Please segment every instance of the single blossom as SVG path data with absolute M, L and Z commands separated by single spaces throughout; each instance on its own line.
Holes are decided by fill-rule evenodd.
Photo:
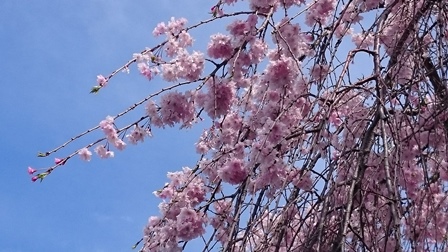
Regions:
M 124 150 L 126 146 L 126 143 L 122 140 L 118 138 L 116 138 L 113 143 L 115 147 L 119 150 Z
M 40 178 L 38 176 L 34 176 L 31 178 L 32 182 L 34 182 Z
M 107 79 L 102 75 L 98 75 L 97 78 L 97 82 L 100 87 L 102 87 L 106 86 L 107 82 Z
M 94 151 L 95 151 L 95 153 L 102 158 L 110 158 L 114 157 L 114 152 L 112 151 L 107 150 L 103 145 L 99 145 L 101 146 L 97 146 Z
M 88 149 L 84 147 L 85 148 L 83 148 L 78 151 L 78 155 L 79 154 L 81 159 L 85 161 L 90 161 L 91 159 L 92 154 Z

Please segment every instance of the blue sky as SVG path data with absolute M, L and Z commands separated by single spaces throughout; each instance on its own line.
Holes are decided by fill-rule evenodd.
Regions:
M 152 36 L 152 30 L 159 21 L 168 21 L 171 16 L 188 18 L 190 24 L 209 17 L 207 12 L 213 3 L 206 0 L 184 1 L 163 1 L 135 0 L 131 1 L 99 0 L 30 1 L 1 0 L 0 5 L 0 57 L 1 89 L 0 109 L 2 117 L 0 127 L 2 134 L 0 141 L 1 178 L 0 189 L 0 252 L 39 251 L 130 251 L 131 246 L 140 239 L 143 228 L 149 216 L 158 214 L 158 199 L 153 196 L 152 192 L 162 187 L 166 180 L 166 172 L 180 170 L 182 166 L 193 166 L 198 158 L 194 151 L 194 143 L 200 133 L 199 129 L 180 131 L 176 128 L 154 131 L 154 137 L 137 146 L 129 146 L 125 152 L 116 152 L 116 158 L 109 160 L 100 160 L 95 157 L 88 164 L 75 157 L 65 166 L 59 168 L 41 183 L 32 183 L 27 173 L 27 167 L 43 168 L 52 165 L 54 157 L 64 157 L 101 134 L 97 133 L 49 158 L 36 158 L 38 151 L 47 151 L 56 147 L 71 137 L 97 124 L 108 115 L 115 115 L 150 93 L 166 85 L 163 81 L 148 82 L 132 68 L 130 75 L 120 74 L 104 89 L 97 95 L 88 94 L 98 74 L 107 75 L 130 59 L 133 53 L 161 42 Z M 204 46 L 210 33 L 193 33 L 199 45 Z

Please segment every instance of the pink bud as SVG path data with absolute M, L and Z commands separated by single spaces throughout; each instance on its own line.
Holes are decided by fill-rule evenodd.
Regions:
M 31 167 L 28 167 L 28 173 L 31 175 L 37 171 Z
M 60 165 L 58 164 L 63 165 L 65 164 L 65 163 L 64 159 L 55 158 L 54 161 L 56 165 Z
M 35 176 L 31 178 L 32 182 L 34 182 L 40 178 L 37 176 Z

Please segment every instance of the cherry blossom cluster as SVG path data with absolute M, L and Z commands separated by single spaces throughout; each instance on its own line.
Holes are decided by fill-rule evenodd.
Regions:
M 298 59 L 304 56 L 310 56 L 315 52 L 310 48 L 309 44 L 313 42 L 311 36 L 304 34 L 301 30 L 299 24 L 290 24 L 289 19 L 285 19 L 280 22 L 276 31 L 273 35 L 273 39 L 276 44 L 278 44 L 281 49 L 280 51 L 283 55 L 294 58 Z
M 309 3 L 310 7 L 308 10 L 305 23 L 310 26 L 311 26 L 317 23 L 322 24 L 327 24 L 331 19 L 336 9 L 336 4 L 337 6 L 338 1 L 330 0 L 321 0 L 323 1 L 311 2 Z
M 106 136 L 107 139 L 109 143 L 113 144 L 118 150 L 122 150 L 125 148 L 126 144 L 119 136 L 114 124 L 114 120 L 112 116 L 107 116 L 106 119 L 101 121 L 99 125 L 102 130 Z
M 166 125 L 173 127 L 176 123 L 182 123 L 182 127 L 190 127 L 195 118 L 194 96 L 192 92 L 187 92 L 184 94 L 178 91 L 173 91 L 164 94 L 161 98 L 160 105 L 159 107 L 155 102 L 151 100 L 147 103 L 146 108 L 147 115 L 148 115 L 152 124 L 158 127 L 162 127 Z
M 156 36 L 159 36 L 165 34 L 167 38 L 166 43 L 164 43 L 163 47 L 167 57 L 172 58 L 169 62 L 158 62 L 161 66 L 161 70 L 164 80 L 172 82 L 182 79 L 189 81 L 194 81 L 198 79 L 202 73 L 204 66 L 204 57 L 202 53 L 196 52 L 190 53 L 185 49 L 193 45 L 193 39 L 185 29 L 187 21 L 185 18 L 176 19 L 172 18 L 170 22 L 166 25 L 165 23 L 159 23 L 152 33 Z M 152 72 L 158 72 L 158 67 L 157 70 L 152 68 Z M 150 68 L 144 66 L 144 68 L 149 70 L 151 72 Z
M 116 128 L 113 117 L 107 115 L 106 119 L 102 120 L 99 124 L 99 128 L 102 130 L 106 137 L 107 145 L 102 144 L 98 145 L 94 148 L 94 152 L 102 159 L 111 158 L 115 156 L 114 152 L 109 149 L 109 143 L 119 150 L 123 150 L 126 146 L 126 144 L 119 135 L 119 132 Z M 144 142 L 144 137 L 151 137 L 152 134 L 149 128 L 142 128 L 136 123 L 130 131 L 130 133 L 126 135 L 128 142 L 135 145 L 139 142 Z M 90 161 L 92 157 L 92 153 L 87 146 L 80 149 L 77 153 L 81 159 L 86 161 Z
M 221 199 L 223 200 L 218 200 L 213 203 L 214 211 L 215 215 L 210 220 L 210 225 L 216 230 L 215 239 L 223 244 L 228 243 L 229 235 L 229 230 L 233 222 L 232 209 L 233 211 L 232 202 L 230 199 Z
M 199 92 L 196 96 L 195 102 L 199 107 L 203 107 L 205 111 L 206 111 L 210 118 L 219 118 L 224 115 L 229 111 L 235 97 L 236 88 L 235 83 L 226 79 L 220 80 L 214 78 L 208 80 L 206 84 L 207 88 L 208 89 L 206 93 Z
M 137 67 L 140 73 L 144 76 L 149 80 L 153 79 L 156 75 L 160 73 L 160 71 L 156 64 L 157 60 L 157 57 L 152 54 L 150 50 L 148 50 L 150 51 L 144 54 L 140 53 L 135 53 L 134 55 L 134 59 L 135 59 L 137 63 Z
M 184 167 L 181 172 L 167 173 L 170 180 L 161 190 L 154 192 L 157 197 L 169 201 L 160 203 L 159 207 L 162 217 L 150 217 L 149 222 L 145 230 L 145 249 L 149 251 L 182 251 L 178 245 L 178 241 L 189 241 L 205 233 L 205 225 L 208 221 L 207 215 L 195 209 L 199 204 L 205 201 L 207 190 L 203 181 L 200 177 L 196 176 L 190 168 Z

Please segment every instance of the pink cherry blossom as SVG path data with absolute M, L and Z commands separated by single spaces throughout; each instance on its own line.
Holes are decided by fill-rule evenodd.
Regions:
M 147 63 L 143 62 L 141 62 L 137 64 L 138 69 L 142 75 L 146 77 L 149 80 L 153 79 L 155 75 L 159 74 L 158 73 L 158 69 L 155 67 L 149 67 Z
M 217 118 L 223 115 L 229 111 L 231 103 L 235 93 L 235 86 L 234 82 L 226 80 L 218 81 L 220 80 L 209 80 L 207 83 L 208 92 L 205 94 L 200 93 L 196 98 L 196 102 L 197 102 L 199 106 L 203 106 L 205 110 L 211 118 Z
M 100 146 L 97 146 L 94 150 L 97 155 L 101 158 L 110 158 L 114 157 L 114 152 L 112 151 L 107 150 L 103 145 L 98 145 Z
M 101 87 L 103 87 L 107 85 L 107 79 L 102 75 L 98 75 L 97 78 L 97 84 Z
M 358 48 L 367 49 L 370 47 L 372 47 L 374 43 L 374 39 L 372 34 L 370 33 L 366 33 L 368 34 L 353 34 L 352 36 L 352 40 Z
M 182 28 L 183 30 L 187 22 L 187 19 L 183 18 L 180 18 L 176 19 L 172 17 L 170 21 L 168 23 L 168 27 L 172 33 L 176 34 L 180 32 L 181 32 Z
M 194 111 L 194 107 L 192 102 L 187 96 L 176 91 L 177 92 L 169 92 L 162 96 L 160 104 L 160 110 L 159 110 L 161 122 L 165 125 L 172 126 L 176 123 L 181 123 L 185 126 L 189 125 L 193 121 Z
M 177 236 L 181 239 L 188 241 L 193 239 L 205 233 L 205 230 L 203 226 L 206 220 L 201 214 L 192 209 L 183 207 L 177 217 L 177 224 L 176 228 L 177 232 Z
M 311 190 L 313 187 L 313 182 L 311 178 L 311 173 L 308 171 L 297 171 L 295 172 L 295 176 L 293 179 L 292 183 L 297 187 L 304 190 Z
M 144 138 L 147 136 L 151 137 L 152 135 L 150 130 L 148 129 L 144 129 L 136 125 L 135 125 L 133 130 L 132 130 L 130 134 L 126 135 L 127 139 L 133 144 L 137 144 L 138 141 L 144 142 Z
M 211 41 L 209 42 L 208 47 L 207 54 L 211 57 L 216 59 L 223 58 L 221 59 L 226 59 L 231 57 L 234 49 L 231 43 L 231 37 L 226 35 L 220 34 L 216 34 L 211 36 Z
M 160 127 L 164 126 L 160 116 L 161 115 L 157 112 L 161 109 L 157 105 L 153 100 L 149 100 L 146 105 L 145 107 L 146 113 L 149 117 L 151 121 L 152 125 L 159 127 Z
M 162 22 L 158 24 L 157 25 L 153 31 L 153 35 L 155 36 L 159 36 L 167 32 L 168 30 L 168 29 L 165 24 L 166 23 Z
M 124 150 L 126 146 L 126 143 L 122 140 L 118 138 L 116 138 L 115 140 L 114 138 L 113 145 L 119 150 Z
M 334 11 L 337 3 L 337 1 L 333 0 L 322 0 L 324 1 L 319 1 L 314 4 L 310 4 L 310 8 L 307 12 L 306 18 L 306 22 L 305 23 L 310 26 L 311 26 L 317 23 L 324 24 L 326 24 Z
M 337 126 L 341 125 L 343 121 L 341 119 L 336 111 L 334 111 L 330 114 L 329 121 L 329 122 L 336 126 Z
M 193 39 L 189 33 L 184 30 L 182 30 L 179 34 L 178 36 L 179 46 L 184 48 L 193 45 Z
M 78 152 L 78 154 L 82 160 L 86 161 L 90 161 L 91 159 L 92 154 L 88 149 L 84 147 L 85 148 L 80 149 Z
M 248 172 L 247 168 L 245 167 L 243 162 L 241 160 L 235 159 L 231 159 L 225 166 L 221 167 L 218 171 L 218 174 L 221 178 L 224 181 L 231 184 L 238 184 L 242 182 L 247 178 Z
M 323 80 L 329 72 L 329 70 L 330 70 L 328 65 L 315 65 L 312 69 L 310 74 L 312 78 L 319 81 Z

